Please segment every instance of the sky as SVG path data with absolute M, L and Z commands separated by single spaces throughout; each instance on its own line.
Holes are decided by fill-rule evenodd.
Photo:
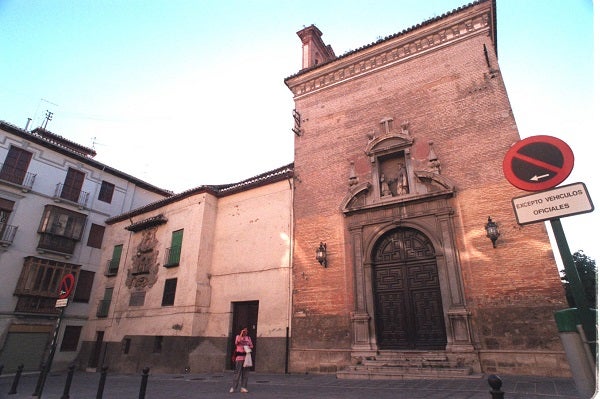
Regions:
M 339 56 L 470 3 L 465 0 L 365 0 L 359 1 L 333 0 L 0 0 L 0 119 L 24 129 L 31 117 L 30 129 L 43 125 L 47 110 L 53 114 L 47 129 L 72 141 L 96 149 L 98 161 L 153 184 L 178 193 L 201 185 L 234 183 L 293 162 L 293 96 L 283 81 L 301 69 L 301 43 L 295 32 L 313 23 L 323 32 L 323 39 Z M 600 104 L 594 95 L 598 77 L 594 69 L 594 37 L 598 38 L 598 13 L 592 0 L 497 0 L 498 59 L 521 138 L 546 134 L 564 140 L 575 153 L 575 167 L 565 183 L 584 182 L 594 203 L 600 204 L 600 185 L 594 176 L 598 122 L 592 111 Z M 600 246 L 593 229 L 600 224 L 597 212 L 561 218 L 571 253 L 580 250 L 600 262 Z

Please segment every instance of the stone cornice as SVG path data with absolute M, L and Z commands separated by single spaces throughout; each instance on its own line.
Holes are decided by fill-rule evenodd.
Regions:
M 477 35 L 494 35 L 493 2 L 482 2 L 411 30 L 405 33 L 388 38 L 338 58 L 317 68 L 312 69 L 287 78 L 285 82 L 293 93 L 296 99 L 301 97 L 370 73 L 395 65 Z

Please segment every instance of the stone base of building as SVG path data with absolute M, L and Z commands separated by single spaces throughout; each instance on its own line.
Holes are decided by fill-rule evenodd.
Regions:
M 86 370 L 92 368 L 99 369 L 104 365 L 108 366 L 111 372 L 128 373 L 137 373 L 147 366 L 155 373 L 200 373 L 221 372 L 231 369 L 231 345 L 227 338 L 217 337 L 163 337 L 159 339 L 153 336 L 126 336 L 127 341 L 117 342 L 103 342 L 97 362 L 93 362 L 96 343 L 89 341 L 83 341 L 77 362 L 78 368 Z M 266 373 L 285 373 L 285 338 L 262 338 L 255 344 L 255 371 Z
M 484 374 L 531 375 L 557 377 L 572 377 L 570 367 L 564 352 L 558 351 L 535 351 L 483 350 L 478 353 L 479 355 Z
M 572 377 L 569 365 L 564 352 L 556 351 L 511 351 L 507 350 L 481 351 L 474 351 L 470 353 L 460 353 L 445 351 L 377 351 L 375 356 L 363 357 L 350 350 L 330 350 L 292 349 L 290 355 L 290 373 L 335 373 L 345 370 L 360 370 L 366 367 L 381 368 L 382 364 L 386 366 L 403 363 L 403 367 L 411 363 L 407 360 L 400 362 L 395 359 L 403 356 L 410 360 L 420 356 L 424 358 L 423 362 L 415 367 L 423 369 L 431 368 L 436 361 L 447 365 L 448 371 L 443 377 L 465 377 L 465 370 L 469 370 L 468 374 L 482 374 L 531 375 L 557 377 Z M 404 378 L 412 373 L 396 373 Z

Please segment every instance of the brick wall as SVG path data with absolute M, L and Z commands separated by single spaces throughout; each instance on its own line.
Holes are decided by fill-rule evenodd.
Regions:
M 296 98 L 296 108 L 301 115 L 302 133 L 295 141 L 295 192 L 294 205 L 295 227 L 293 318 L 293 348 L 317 347 L 348 348 L 351 341 L 350 313 L 354 308 L 354 278 L 352 254 L 347 230 L 340 206 L 347 192 L 350 162 L 354 162 L 359 182 L 371 181 L 371 164 L 364 152 L 369 136 L 379 129 L 379 121 L 386 116 L 394 118 L 394 129 L 399 130 L 402 122 L 407 121 L 414 141 L 410 156 L 416 165 L 425 165 L 431 140 L 441 165 L 441 175 L 455 183 L 456 191 L 452 204 L 454 211 L 454 238 L 460 264 L 467 307 L 472 313 L 473 338 L 479 348 L 499 350 L 561 350 L 552 319 L 553 310 L 567 307 L 544 224 L 517 226 L 510 199 L 523 193 L 505 181 L 502 170 L 503 157 L 512 144 L 520 138 L 489 35 L 480 34 L 344 82 Z M 485 235 L 484 226 L 489 215 L 499 223 L 501 234 L 496 250 Z M 321 241 L 327 243 L 329 265 L 325 270 L 315 259 L 315 250 Z M 487 49 L 491 69 L 487 64 L 483 46 Z

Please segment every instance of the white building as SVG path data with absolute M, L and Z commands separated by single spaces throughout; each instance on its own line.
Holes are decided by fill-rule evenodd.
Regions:
M 0 265 L 3 272 L 0 294 L 0 364 L 4 364 L 4 372 L 14 371 L 22 363 L 25 370 L 37 370 L 48 355 L 59 312 L 56 304 L 60 283 L 64 276 L 70 273 L 75 277 L 76 284 L 64 313 L 57 338 L 54 368 L 63 367 L 75 359 L 80 346 L 80 333 L 89 313 L 91 288 L 99 276 L 104 274 L 106 266 L 101 255 L 107 218 L 171 196 L 171 192 L 156 187 L 94 160 L 95 151 L 72 142 L 41 128 L 29 132 L 0 120 Z
M 115 372 L 138 372 L 144 367 L 150 367 L 153 372 L 198 372 L 221 371 L 229 367 L 233 336 L 246 326 L 255 344 L 254 356 L 256 370 L 264 372 L 283 372 L 286 368 L 286 357 L 290 323 L 293 179 L 293 166 L 289 165 L 234 184 L 199 187 L 109 219 L 102 258 L 111 265 L 107 274 L 99 277 L 93 291 L 92 302 L 99 305 L 92 312 L 82 334 L 83 345 L 80 354 L 79 367 L 95 369 L 105 365 Z

